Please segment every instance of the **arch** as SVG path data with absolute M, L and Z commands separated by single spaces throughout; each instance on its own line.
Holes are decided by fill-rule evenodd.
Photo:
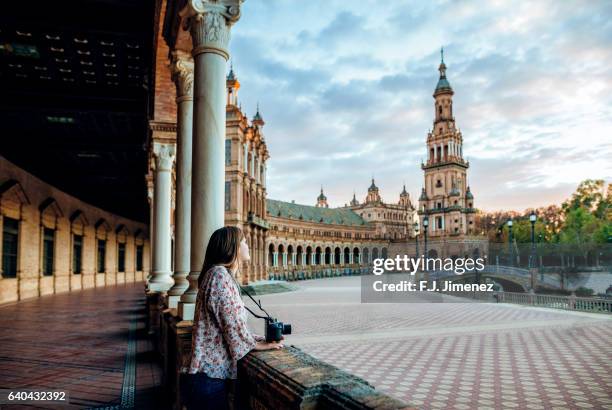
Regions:
M 360 264 L 361 263 L 360 258 L 360 252 L 359 248 L 355 247 L 354 249 L 353 247 L 353 263 L 358 264 Z
M 58 218 L 63 217 L 63 213 L 59 205 L 55 199 L 51 197 L 46 198 L 39 206 L 39 210 L 42 218 L 48 217 L 55 220 L 52 222 L 56 223 Z
M 370 263 L 369 256 L 369 250 L 367 247 L 363 249 L 363 262 L 364 264 L 368 264 Z
M 12 200 L 19 203 L 26 204 L 30 204 L 30 201 L 24 190 L 22 186 L 18 181 L 13 179 L 9 179 L 0 186 L 0 201 L 6 200 Z
M 427 255 L 428 258 L 436 258 L 438 257 L 438 253 L 437 250 L 433 249 L 429 249 L 431 250 L 428 250 Z
M 76 210 L 70 215 L 69 219 L 70 223 L 74 225 L 79 224 L 83 226 L 85 226 L 89 225 L 89 223 L 86 217 L 82 211 L 80 210 Z
M 381 258 L 386 259 L 388 256 L 388 251 L 386 247 L 383 247 L 381 251 Z
M 315 265 L 321 265 L 322 263 L 322 251 L 321 247 L 317 246 L 315 252 Z
M 351 252 L 349 248 L 347 247 L 345 247 L 343 252 L 344 254 L 344 264 L 349 264 L 351 259 L 350 256 Z
M 268 266 L 271 267 L 275 266 L 274 263 L 274 257 L 275 247 L 273 243 L 270 243 L 268 249 Z
M 299 244 L 296 248 L 296 265 L 300 266 L 304 264 L 302 262 L 303 256 L 303 247 L 300 245 Z
M 379 255 L 378 248 L 376 247 L 374 247 L 372 251 L 372 261 L 375 261 L 373 260 L 378 259 L 378 253 Z
M 276 266 L 285 266 L 285 248 L 283 244 L 279 244 L 278 247 L 277 255 Z
M 306 251 L 306 265 L 310 266 L 312 263 L 312 248 L 311 246 L 307 246 Z
M 335 247 L 334 252 L 334 263 L 335 265 L 339 265 L 341 262 L 341 250 L 339 247 Z
M 287 264 L 289 265 L 293 265 L 293 258 L 294 250 L 293 245 L 289 244 L 287 248 Z
M 474 248 L 472 254 L 474 259 L 476 259 L 480 257 L 480 249 L 478 248 Z
M 129 231 L 125 225 L 123 224 L 119 224 L 115 230 L 115 233 L 118 235 L 125 235 L 125 236 L 129 235 Z
M 145 233 L 142 229 L 137 229 L 134 233 L 134 237 L 137 239 L 144 239 L 146 238 L 146 234 Z
M 328 265 L 332 263 L 331 258 L 331 249 L 329 246 L 325 248 L 325 257 L 324 264 Z

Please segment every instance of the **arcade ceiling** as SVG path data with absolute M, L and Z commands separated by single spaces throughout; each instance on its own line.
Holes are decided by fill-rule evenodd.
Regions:
M 3 3 L 0 18 L 0 154 L 45 181 L 85 201 L 117 214 L 144 222 L 148 221 L 145 177 L 147 166 L 146 145 L 151 77 L 155 0 L 57 0 L 53 1 L 12 1 Z

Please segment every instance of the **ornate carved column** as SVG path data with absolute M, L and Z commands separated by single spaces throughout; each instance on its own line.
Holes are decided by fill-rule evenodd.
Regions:
M 153 257 L 152 276 L 149 282 L 149 289 L 153 291 L 167 291 L 173 284 L 171 268 L 171 196 L 172 184 L 171 175 L 175 154 L 175 148 L 173 144 L 168 144 L 155 142 L 153 150 L 155 158 L 154 212 L 155 213 L 153 245 Z
M 177 149 L 176 182 L 175 233 L 175 271 L 173 276 L 175 283 L 168 293 L 168 307 L 176 309 L 181 296 L 187 289 L 189 285 L 187 278 L 190 271 L 191 205 L 192 132 L 193 124 L 193 62 L 184 57 L 180 57 L 175 52 L 173 56 L 172 77 L 176 85 L 177 121 Z
M 184 21 L 184 28 L 189 30 L 192 38 L 193 46 L 192 54 L 194 59 L 194 103 L 192 177 L 191 238 L 189 287 L 181 299 L 182 305 L 179 315 L 185 320 L 193 320 L 197 289 L 197 280 L 203 265 L 205 253 L 209 238 L 214 231 L 224 225 L 225 151 L 226 103 L 226 67 L 229 56 L 228 46 L 231 26 L 239 19 L 242 0 L 219 0 L 214 2 L 205 0 L 189 0 L 180 14 Z

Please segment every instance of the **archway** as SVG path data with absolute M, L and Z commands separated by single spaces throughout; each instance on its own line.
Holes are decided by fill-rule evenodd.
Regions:
M 268 254 L 268 266 L 271 267 L 275 266 L 274 261 L 274 255 L 275 249 L 274 244 L 270 243 L 269 245 Z

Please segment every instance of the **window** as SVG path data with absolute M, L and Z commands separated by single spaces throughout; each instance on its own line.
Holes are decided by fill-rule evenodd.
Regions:
M 441 105 L 437 107 L 440 109 L 438 110 L 440 115 L 442 114 L 442 106 Z
M 472 208 L 472 204 L 471 201 L 468 205 L 469 208 Z
M 225 210 L 228 211 L 231 209 L 231 183 L 230 181 L 226 181 L 225 184 Z
M 443 203 L 439 202 L 437 204 L 437 209 L 441 209 L 442 208 L 442 204 Z
M 105 264 L 106 244 L 106 240 L 100 239 L 98 239 L 97 244 L 97 272 L 100 273 L 104 273 L 106 269 L 105 268 Z
M 15 278 L 17 274 L 18 237 L 19 225 L 19 221 L 15 219 L 4 217 L 3 220 L 3 231 L 2 254 L 2 276 L 5 278 Z
M 118 272 L 125 272 L 125 264 L 126 244 L 124 243 L 119 243 L 118 246 Z
M 82 274 L 82 259 L 83 239 L 83 235 L 73 235 L 73 251 L 72 266 L 72 270 L 73 274 Z
M 143 245 L 137 245 L 136 248 L 136 271 L 143 271 Z
M 437 217 L 439 218 L 436 218 L 437 224 L 437 229 L 442 229 L 442 227 L 443 221 L 441 217 Z
M 53 275 L 54 261 L 54 238 L 55 230 L 48 228 L 43 228 L 43 270 L 42 272 L 44 276 L 49 276 Z
M 226 166 L 231 165 L 231 159 L 232 161 L 231 154 L 231 145 L 232 141 L 228 139 L 226 139 L 225 142 L 225 164 Z
M 442 182 L 439 178 L 436 183 L 436 187 L 442 187 Z

